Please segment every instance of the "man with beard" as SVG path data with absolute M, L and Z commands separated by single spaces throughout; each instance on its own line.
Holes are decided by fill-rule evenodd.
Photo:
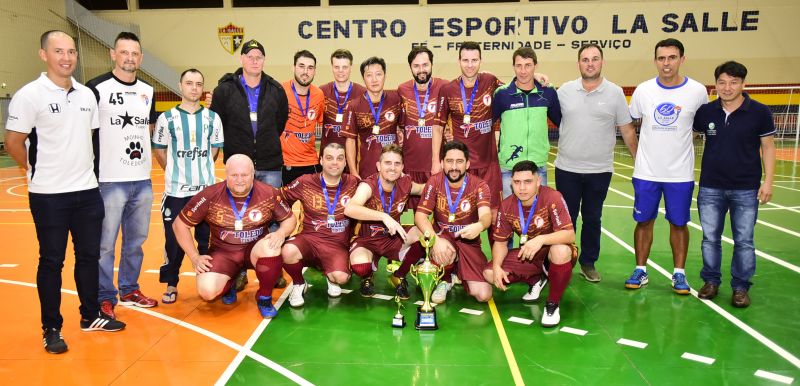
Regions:
M 286 93 L 289 103 L 289 116 L 283 133 L 281 137 L 281 142 L 284 164 L 282 171 L 282 179 L 284 186 L 301 175 L 319 172 L 318 156 L 315 146 L 317 125 L 322 124 L 325 107 L 324 95 L 321 90 L 312 84 L 316 69 L 316 58 L 312 53 L 306 50 L 300 50 L 294 56 L 294 78 L 281 84 Z
M 239 154 L 230 157 L 225 166 L 226 180 L 210 186 L 194 196 L 180 212 L 179 219 L 172 224 L 178 244 L 187 253 L 197 274 L 196 279 L 198 295 L 205 301 L 211 301 L 221 295 L 223 304 L 231 304 L 238 300 L 233 278 L 245 267 L 253 268 L 259 280 L 259 288 L 256 294 L 256 302 L 260 313 L 265 319 L 277 316 L 277 311 L 272 302 L 272 290 L 281 273 L 281 246 L 297 225 L 289 205 L 281 200 L 278 189 L 254 180 L 254 165 L 247 156 Z M 194 243 L 189 229 L 204 221 L 209 224 L 211 231 L 210 247 L 207 255 L 200 254 Z M 275 232 L 268 231 L 270 221 L 277 221 L 281 224 Z
M 503 291 L 507 289 L 506 285 L 518 282 L 529 282 L 529 278 L 543 275 L 545 260 L 549 261 L 550 290 L 541 321 L 542 326 L 549 327 L 557 325 L 560 321 L 559 303 L 571 278 L 572 263 L 578 252 L 574 245 L 575 235 L 564 201 L 559 192 L 541 184 L 541 176 L 535 163 L 526 160 L 516 163 L 512 169 L 512 188 L 513 194 L 503 200 L 498 213 L 492 250 L 492 261 L 488 262 L 483 272 L 485 279 Z M 509 250 L 507 242 L 515 233 L 520 236 L 519 247 Z M 534 288 L 529 283 L 529 292 Z
M 346 110 L 346 124 L 342 134 L 347 138 L 346 149 L 347 165 L 351 174 L 359 179 L 368 177 L 376 172 L 376 164 L 381 153 L 382 148 L 392 143 L 398 143 L 399 124 L 402 120 L 402 103 L 397 91 L 384 90 L 386 67 L 385 61 L 381 58 L 375 57 L 370 57 L 361 64 L 360 68 L 367 90 L 361 97 L 353 102 Z
M 413 78 L 399 85 L 397 91 L 402 100 L 404 115 L 404 119 L 401 123 L 403 136 L 403 157 L 405 161 L 404 172 L 409 175 L 415 183 L 425 184 L 431 175 L 439 172 L 441 165 L 438 156 L 433 158 L 433 148 L 438 152 L 441 146 L 442 134 L 442 126 L 437 123 L 437 107 L 439 103 L 441 88 L 448 83 L 445 79 L 432 77 L 433 54 L 426 46 L 414 46 L 408 56 L 408 62 Z M 419 196 L 409 197 L 408 207 L 414 209 L 419 201 Z
M 451 141 L 444 144 L 442 159 L 442 172 L 433 175 L 424 186 L 420 203 L 415 214 L 415 223 L 421 234 L 436 234 L 435 242 L 430 251 L 433 264 L 445 267 L 443 279 L 434 290 L 430 300 L 436 303 L 443 303 L 451 286 L 451 273 L 455 270 L 467 293 L 480 302 L 485 302 L 492 298 L 491 284 L 485 281 L 483 273 L 486 263 L 486 258 L 481 249 L 480 233 L 491 226 L 490 192 L 486 183 L 474 174 L 467 174 L 470 164 L 470 153 L 466 145 L 457 141 Z M 428 219 L 432 213 L 434 224 Z
M 373 271 L 377 269 L 378 261 L 382 255 L 391 261 L 399 261 L 400 265 L 392 274 L 389 280 L 396 290 L 396 295 L 403 299 L 409 299 L 406 277 L 411 265 L 417 262 L 424 252 L 418 242 L 419 232 L 416 227 L 405 228 L 399 223 L 401 215 L 406 207 L 410 195 L 419 196 L 424 185 L 413 182 L 411 176 L 403 174 L 403 154 L 401 148 L 394 143 L 383 148 L 377 165 L 378 173 L 372 175 L 359 184 L 355 194 L 345 209 L 346 216 L 360 221 L 360 230 L 350 249 L 350 262 L 353 272 L 362 278 L 360 289 L 362 296 L 369 297 L 374 296 Z
M 608 191 L 613 171 L 614 148 L 616 144 L 616 132 L 618 128 L 631 155 L 635 160 L 638 141 L 622 88 L 604 78 L 601 73 L 604 62 L 602 49 L 597 44 L 586 44 L 579 49 L 577 64 L 581 77 L 566 83 L 557 91 L 562 117 L 559 129 L 558 154 L 555 160 L 555 174 L 556 186 L 566 202 L 573 224 L 577 224 L 579 212 L 582 221 L 580 261 L 580 273 L 587 281 L 595 283 L 601 281 L 601 276 L 594 267 L 599 257 L 602 208 Z
M 352 52 L 345 49 L 338 49 L 331 54 L 331 65 L 334 80 L 320 87 L 325 97 L 325 110 L 320 148 L 325 148 L 329 142 L 336 142 L 345 147 L 346 138 L 340 134 L 344 126 L 345 112 L 350 104 L 363 96 L 367 88 L 350 80 L 353 58 Z
M 351 233 L 351 223 L 344 213 L 344 208 L 353 196 L 358 184 L 358 179 L 348 174 L 343 174 L 345 159 L 345 150 L 337 143 L 329 143 L 321 152 L 320 163 L 322 167 L 321 173 L 303 175 L 281 189 L 281 195 L 290 206 L 297 201 L 301 201 L 303 212 L 302 231 L 287 240 L 281 251 L 285 269 L 293 281 L 292 291 L 289 297 L 291 307 L 300 307 L 304 305 L 304 294 L 309 288 L 302 275 L 303 266 L 312 266 L 320 269 L 327 278 L 329 297 L 337 297 L 341 295 L 340 285 L 349 281 L 348 250 Z

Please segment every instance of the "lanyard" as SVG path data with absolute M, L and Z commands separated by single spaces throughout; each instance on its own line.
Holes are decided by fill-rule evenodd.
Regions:
M 372 113 L 374 120 L 374 126 L 379 126 L 380 113 L 385 100 L 385 93 L 382 93 L 380 102 L 377 111 L 376 111 L 370 98 L 368 92 L 365 92 L 364 96 L 368 102 L 368 104 Z
M 329 197 L 326 184 L 321 173 L 320 175 L 320 182 L 322 187 L 322 191 L 325 202 L 327 209 L 328 219 L 328 223 L 332 223 L 334 220 L 334 215 L 336 204 L 339 200 L 341 189 L 342 181 L 341 179 L 338 185 L 333 202 L 329 202 Z
M 299 95 L 296 90 L 295 87 L 294 82 L 290 82 L 292 90 L 298 105 L 298 109 L 300 110 L 300 113 L 303 118 L 304 122 L 307 120 L 307 115 L 309 110 L 310 96 L 310 89 L 307 95 L 306 101 L 305 110 L 303 108 L 300 99 Z
M 424 124 L 424 120 L 426 113 L 426 106 L 427 108 L 430 92 L 431 87 L 432 89 L 432 81 L 430 81 L 425 93 L 424 103 L 420 104 L 419 94 L 417 88 L 416 81 L 413 88 L 416 102 L 418 109 L 418 117 L 420 122 Z
M 227 195 L 235 218 L 235 228 L 240 228 L 242 223 L 242 219 L 247 209 L 250 200 L 252 196 L 253 189 L 251 189 L 246 198 L 241 209 L 242 210 L 237 210 L 233 195 L 232 194 L 229 189 L 226 188 Z M 240 230 L 242 229 L 235 229 Z
M 527 241 L 527 235 L 530 223 L 533 217 L 538 199 L 538 194 L 534 199 L 534 200 L 531 206 L 530 211 L 527 217 L 527 220 L 523 220 L 524 216 L 523 208 L 520 200 L 518 198 L 518 208 L 519 216 L 521 231 L 521 237 L 524 237 Z M 521 244 L 525 244 L 522 241 Z
M 353 87 L 353 82 L 351 81 L 345 96 L 343 102 L 340 101 L 339 93 L 334 83 L 334 92 L 336 97 L 337 109 L 337 113 L 339 114 L 343 114 L 343 110 L 346 104 L 349 99 L 350 94 Z
M 465 175 L 463 182 L 459 190 L 455 201 L 452 200 L 451 195 L 449 184 L 445 176 L 443 176 L 446 194 L 448 205 L 449 210 L 449 214 L 448 221 L 451 222 L 455 220 L 455 214 L 457 210 L 458 203 L 460 202 L 466 186 L 468 177 L 469 176 Z
M 467 103 L 465 92 L 465 87 L 463 81 L 463 77 L 460 80 L 460 88 L 462 100 L 462 103 L 464 107 L 464 115 L 470 115 L 473 105 L 474 100 L 478 87 L 478 80 L 476 77 L 475 83 L 473 87 L 469 101 Z
M 394 199 L 395 195 L 396 187 L 396 182 L 392 189 L 388 207 L 386 206 L 382 184 L 382 180 L 378 176 L 378 183 L 379 195 L 381 202 L 382 207 L 384 211 L 388 214 L 390 214 Z
M 250 112 L 257 112 L 257 106 L 260 93 L 260 89 L 261 85 L 260 84 L 254 88 L 248 86 L 245 81 L 244 77 L 243 75 L 240 79 L 243 87 L 247 96 Z M 250 90 L 253 90 L 252 94 Z

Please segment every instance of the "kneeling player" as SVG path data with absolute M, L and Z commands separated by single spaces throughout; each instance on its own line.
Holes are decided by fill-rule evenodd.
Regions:
M 296 227 L 296 221 L 289 206 L 281 200 L 279 192 L 271 186 L 254 180 L 254 164 L 248 157 L 243 155 L 234 155 L 229 158 L 226 165 L 226 180 L 206 188 L 192 198 L 179 214 L 180 221 L 173 222 L 173 228 L 177 242 L 190 258 L 195 270 L 198 293 L 203 300 L 210 301 L 221 295 L 224 304 L 235 303 L 237 297 L 233 278 L 245 267 L 254 268 L 260 283 L 256 298 L 259 310 L 264 318 L 271 318 L 278 314 L 272 303 L 272 289 L 280 276 L 282 263 L 280 251 L 284 241 Z M 209 255 L 201 255 L 194 244 L 190 228 L 204 221 L 209 224 L 211 232 Z M 279 221 L 281 226 L 271 234 L 268 227 L 271 221 Z
M 289 300 L 291 307 L 300 307 L 304 305 L 304 294 L 307 290 L 308 286 L 303 277 L 302 270 L 303 266 L 313 266 L 321 269 L 328 279 L 328 296 L 337 297 L 341 295 L 340 285 L 346 283 L 349 279 L 348 249 L 351 232 L 350 220 L 344 215 L 344 208 L 354 194 L 359 180 L 348 174 L 342 174 L 345 163 L 345 150 L 339 143 L 331 142 L 322 149 L 320 160 L 323 172 L 303 175 L 290 184 L 281 188 L 281 196 L 290 205 L 299 200 L 302 204 L 303 212 L 302 231 L 287 241 L 281 252 L 284 263 L 284 268 L 294 281 Z
M 541 181 L 535 164 L 530 161 L 519 161 L 512 169 L 512 188 L 513 194 L 502 201 L 498 214 L 492 249 L 493 260 L 487 263 L 484 273 L 485 279 L 502 290 L 506 290 L 506 284 L 521 282 L 529 283 L 529 291 L 533 290 L 532 282 L 536 282 L 543 273 L 545 258 L 550 261 L 549 271 L 550 289 L 541 324 L 549 328 L 556 325 L 560 322 L 559 302 L 571 278 L 572 267 L 577 256 L 577 250 L 574 245 L 575 235 L 572 223 L 563 198 L 558 191 L 541 185 Z M 507 242 L 515 233 L 520 235 L 520 248 L 509 250 Z
M 406 207 L 410 195 L 419 195 L 424 185 L 414 183 L 409 175 L 403 175 L 403 157 L 401 148 L 394 143 L 383 148 L 377 164 L 378 172 L 365 179 L 358 187 L 354 196 L 345 209 L 345 214 L 353 219 L 361 220 L 359 233 L 350 249 L 350 262 L 353 272 L 362 278 L 360 290 L 362 296 L 370 297 L 375 294 L 372 276 L 380 257 L 384 256 L 389 260 L 402 262 L 390 277 L 390 281 L 395 287 L 397 296 L 403 299 L 409 299 L 406 276 L 411 265 L 418 261 L 424 251 L 418 242 L 419 232 L 415 226 L 407 230 L 399 223 L 401 214 Z
M 445 267 L 443 281 L 439 283 L 431 296 L 431 300 L 436 303 L 443 303 L 450 288 L 451 273 L 454 267 L 458 276 L 468 293 L 480 302 L 485 302 L 492 298 L 491 284 L 485 281 L 483 272 L 487 260 L 481 249 L 480 233 L 491 225 L 490 193 L 488 185 L 478 177 L 467 173 L 469 166 L 469 151 L 464 143 L 452 141 L 445 144 L 441 153 L 442 171 L 432 176 L 423 188 L 420 203 L 415 214 L 415 223 L 421 233 L 438 234 L 430 251 L 433 264 Z M 435 225 L 432 225 L 428 217 L 432 212 Z

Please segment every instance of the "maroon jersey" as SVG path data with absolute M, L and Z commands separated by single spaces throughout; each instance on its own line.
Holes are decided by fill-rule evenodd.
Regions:
M 251 243 L 260 239 L 269 233 L 268 225 L 273 221 L 282 221 L 293 215 L 290 206 L 282 200 L 278 190 L 268 185 L 256 180 L 253 185 L 251 197 L 247 209 L 242 217 L 243 225 L 242 230 L 235 230 L 235 222 L 236 218 L 230 203 L 225 180 L 204 189 L 195 195 L 180 212 L 179 218 L 187 225 L 194 226 L 203 221 L 209 224 L 211 233 L 210 242 L 210 249 L 243 250 Z M 241 210 L 246 197 L 234 197 L 237 211 Z
M 406 207 L 407 203 L 412 187 L 413 181 L 409 175 L 403 175 L 395 182 L 394 193 L 394 199 L 388 214 L 395 220 L 399 222 L 402 214 Z M 381 202 L 380 194 L 382 194 L 384 203 L 388 206 L 391 199 L 392 192 L 383 190 L 379 185 L 379 174 L 376 173 L 365 179 L 362 183 L 366 184 L 372 189 L 372 195 L 366 202 L 364 206 L 370 209 L 385 212 Z M 379 221 L 361 221 L 360 225 L 359 235 L 367 237 L 387 235 L 386 229 L 383 223 Z
M 328 204 L 335 199 L 337 186 L 326 186 L 327 196 L 323 195 L 321 180 L 321 173 L 303 175 L 288 185 L 281 188 L 280 193 L 282 198 L 290 205 L 299 200 L 302 204 L 303 212 L 303 219 L 301 233 L 313 233 L 327 240 L 347 246 L 351 235 L 351 223 L 344 213 L 344 207 L 354 194 L 359 181 L 354 177 L 348 174 L 343 174 L 341 178 L 341 187 L 339 199 L 335 204 L 333 224 L 328 223 Z
M 397 143 L 397 133 L 399 125 L 402 120 L 402 102 L 397 92 L 393 90 L 384 90 L 385 99 L 379 115 L 379 131 L 377 135 L 373 134 L 373 127 L 376 123 L 372 111 L 373 107 L 376 111 L 381 102 L 373 103 L 364 92 L 349 105 L 345 118 L 346 124 L 341 134 L 345 137 L 356 139 L 358 146 L 358 172 L 360 177 L 364 178 L 374 174 L 377 170 L 376 165 L 383 147 L 393 143 Z
M 449 82 L 440 78 L 433 78 L 429 85 L 428 101 L 425 105 L 425 91 L 418 90 L 419 103 L 424 106 L 424 111 L 421 115 L 418 110 L 417 98 L 414 92 L 414 87 L 416 83 L 413 79 L 400 84 L 397 91 L 402 100 L 404 111 L 402 125 L 404 137 L 403 147 L 405 171 L 422 172 L 427 172 L 431 171 L 432 148 L 431 141 L 434 126 L 438 120 L 437 116 L 438 106 L 444 101 L 439 90 Z M 425 125 L 419 126 L 419 118 L 425 119 Z
M 362 96 L 366 91 L 366 87 L 351 81 L 352 88 L 348 97 L 347 90 L 341 92 L 336 89 L 335 82 L 330 82 L 320 87 L 325 97 L 325 110 L 320 149 L 323 149 L 328 143 L 335 142 L 344 146 L 346 138 L 340 134 L 344 126 L 346 117 L 346 108 L 352 101 Z M 341 110 L 342 118 L 341 122 L 337 122 L 336 118 L 341 105 Z
M 455 221 L 448 222 L 450 211 L 446 194 L 445 184 L 449 184 L 443 172 L 439 172 L 431 177 L 423 188 L 420 202 L 417 208 L 418 211 L 427 215 L 433 213 L 434 230 L 439 234 L 446 230 L 452 235 L 459 231 L 468 225 L 477 222 L 479 218 L 478 207 L 490 207 L 490 191 L 486 182 L 473 175 L 468 174 L 463 178 L 466 178 L 466 186 L 460 201 L 456 204 Z M 459 189 L 451 188 L 451 200 L 455 202 Z M 474 240 L 462 240 L 466 242 L 473 242 L 480 243 L 480 238 Z
M 543 234 L 548 234 L 562 230 L 573 230 L 573 225 L 566 204 L 560 192 L 545 186 L 541 186 L 539 191 L 533 216 L 527 230 L 528 240 Z M 521 235 L 521 228 L 517 197 L 512 194 L 502 201 L 498 212 L 494 234 L 494 240 L 502 242 L 512 237 L 514 233 Z M 532 208 L 523 206 L 523 215 L 526 221 L 531 209 Z
M 480 73 L 477 78 L 477 88 L 470 113 L 470 123 L 464 123 L 465 105 L 468 104 L 474 87 L 464 88 L 466 101 L 462 100 L 460 84 L 461 76 L 443 87 L 440 92 L 443 102 L 439 108 L 437 124 L 443 126 L 449 122 L 455 140 L 462 142 L 467 146 L 470 152 L 470 160 L 471 168 L 480 169 L 485 168 L 493 164 L 498 164 L 497 150 L 494 131 L 499 129 L 499 123 L 493 122 L 491 105 L 494 92 L 502 83 L 493 75 L 486 73 Z

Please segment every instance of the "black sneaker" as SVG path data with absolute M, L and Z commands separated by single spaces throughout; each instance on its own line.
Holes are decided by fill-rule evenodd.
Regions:
M 410 295 L 408 291 L 408 283 L 406 279 L 402 278 L 399 283 L 395 288 L 396 292 L 396 296 L 403 300 L 406 300 L 410 298 Z
M 242 269 L 237 275 L 234 282 L 234 287 L 236 292 L 242 292 L 248 283 L 247 269 Z
M 360 292 L 363 297 L 373 297 L 375 294 L 374 284 L 372 278 L 373 277 L 367 277 L 362 279 L 360 287 Z
M 82 331 L 101 331 L 112 332 L 119 331 L 125 328 L 125 323 L 114 319 L 109 318 L 103 314 L 101 312 L 98 317 L 94 320 L 90 320 L 82 319 L 80 322 L 80 327 Z
M 287 287 L 287 283 L 284 277 L 282 276 L 280 276 L 274 288 L 285 288 Z
M 43 330 L 43 342 L 45 350 L 49 353 L 54 354 L 60 354 L 65 352 L 68 350 L 68 346 L 64 340 L 60 329 L 52 328 L 48 328 Z

